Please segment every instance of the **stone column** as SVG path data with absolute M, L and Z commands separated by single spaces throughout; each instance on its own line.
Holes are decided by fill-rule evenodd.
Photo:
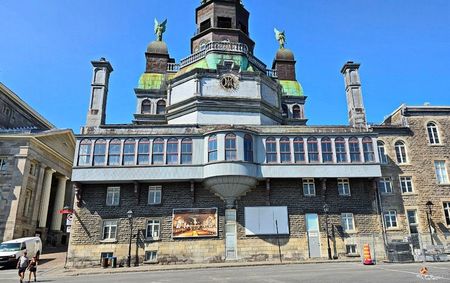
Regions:
M 48 167 L 45 171 L 44 176 L 44 180 L 42 192 L 40 208 L 39 221 L 39 227 L 41 228 L 45 228 L 46 226 L 47 219 L 48 209 L 50 198 L 52 179 L 53 175 L 56 171 Z
M 52 218 L 52 220 L 50 228 L 52 231 L 60 231 L 61 229 L 62 214 L 59 213 L 59 210 L 63 209 L 64 204 L 66 187 L 66 183 L 68 179 L 66 176 L 57 176 L 58 182 L 56 194 L 54 204 Z

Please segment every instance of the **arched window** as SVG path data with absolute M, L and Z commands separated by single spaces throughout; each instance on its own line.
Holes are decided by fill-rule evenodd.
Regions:
M 141 114 L 150 114 L 151 112 L 151 101 L 147 99 L 146 99 L 142 101 L 141 106 Z
M 135 165 L 135 151 L 136 141 L 133 139 L 129 139 L 125 140 L 123 151 L 123 165 Z
M 430 121 L 427 125 L 427 130 L 429 139 L 429 143 L 432 144 L 438 144 L 440 143 L 438 129 L 435 123 L 431 122 Z
M 280 148 L 280 162 L 283 163 L 290 163 L 291 161 L 291 157 L 290 142 L 289 138 L 285 137 L 281 137 L 279 142 Z
M 225 136 L 225 160 L 236 160 L 236 135 L 231 133 L 230 133 Z
M 354 137 L 351 137 L 349 140 L 350 162 L 359 162 L 361 161 L 360 150 L 359 142 L 358 138 Z
M 166 108 L 166 102 L 163 100 L 159 100 L 157 103 L 156 115 L 157 114 L 165 114 Z
M 167 143 L 167 147 L 166 154 L 167 164 L 177 164 L 178 162 L 178 140 L 175 138 L 170 138 Z
M 276 142 L 275 138 L 271 137 L 268 137 L 266 140 L 266 162 L 269 163 L 276 163 L 277 161 L 277 151 Z
M 282 115 L 286 117 L 288 116 L 288 108 L 286 104 L 282 104 Z
M 192 164 L 192 141 L 190 138 L 186 138 L 181 141 L 181 164 Z
M 78 160 L 78 165 L 80 166 L 91 165 L 91 155 L 92 145 L 92 141 L 88 139 L 83 139 L 80 143 L 79 147 Z
M 94 166 L 99 165 L 105 165 L 106 157 L 106 140 L 103 139 L 99 139 L 95 141 L 94 148 Z
M 397 161 L 399 164 L 406 163 L 407 163 L 407 160 L 406 147 L 403 141 L 397 141 L 395 144 L 395 148 Z
M 381 141 L 377 141 L 377 145 L 379 157 L 380 163 L 385 164 L 389 163 L 388 162 L 387 156 L 385 148 L 385 144 Z
M 253 139 L 251 135 L 247 134 L 244 137 L 244 160 L 249 162 L 253 162 Z
M 343 163 L 347 162 L 347 158 L 346 147 L 345 139 L 341 137 L 337 137 L 335 140 L 336 159 L 336 162 L 339 163 Z
M 294 153 L 294 158 L 296 163 L 300 163 L 305 161 L 305 156 L 304 143 L 303 138 L 299 137 L 295 137 L 293 141 Z
M 120 165 L 120 161 L 121 145 L 121 141 L 118 139 L 114 139 L 109 142 L 108 160 L 108 165 Z
M 318 142 L 315 137 L 311 137 L 307 139 L 308 157 L 309 162 L 319 162 Z
M 164 140 L 161 138 L 157 138 L 153 140 L 152 155 L 152 164 L 163 164 L 164 162 Z
M 323 163 L 328 163 L 333 162 L 333 156 L 331 139 L 327 137 L 325 137 L 321 139 L 322 158 Z
M 148 165 L 149 163 L 150 155 L 149 157 L 150 151 L 150 140 L 147 138 L 143 138 L 139 140 L 138 145 L 138 165 Z
M 374 162 L 375 158 L 374 157 L 374 152 L 372 139 L 369 137 L 364 137 L 362 141 L 363 147 L 364 161 L 367 162 Z
M 296 119 L 300 119 L 301 117 L 301 110 L 299 105 L 294 105 L 292 109 L 293 114 L 293 118 Z
M 208 140 L 208 160 L 209 162 L 218 160 L 217 159 L 217 139 L 216 135 L 211 135 Z

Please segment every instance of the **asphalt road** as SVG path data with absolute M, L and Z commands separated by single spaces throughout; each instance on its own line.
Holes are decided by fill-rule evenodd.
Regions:
M 181 283 L 188 282 L 204 283 L 217 282 L 266 282 L 270 283 L 287 282 L 319 282 L 323 283 L 330 282 L 334 283 L 345 282 L 357 283 L 362 282 L 381 282 L 385 283 L 392 282 L 422 282 L 426 281 L 443 282 L 450 282 L 450 263 L 433 263 L 427 265 L 431 276 L 422 279 L 418 274 L 421 264 L 381 264 L 374 266 L 366 266 L 356 263 L 332 263 L 328 264 L 297 264 L 268 266 L 213 268 L 187 270 L 140 272 L 126 272 L 115 274 L 105 274 L 62 277 L 56 278 L 50 275 L 38 274 L 38 282 L 103 282 L 108 283 L 121 282 L 150 282 L 154 283 L 173 282 Z M 0 282 L 18 282 L 16 270 L 0 270 Z

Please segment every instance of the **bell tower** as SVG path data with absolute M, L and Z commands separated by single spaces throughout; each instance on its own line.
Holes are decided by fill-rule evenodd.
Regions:
M 212 41 L 226 41 L 243 43 L 247 45 L 250 53 L 253 53 L 255 43 L 249 38 L 249 13 L 244 7 L 241 0 L 203 0 L 200 5 L 196 10 L 196 23 L 197 29 L 196 33 L 191 40 L 191 53 L 201 51 L 203 45 Z

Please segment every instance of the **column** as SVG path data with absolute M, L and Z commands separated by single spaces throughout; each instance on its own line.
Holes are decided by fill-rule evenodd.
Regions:
M 62 214 L 59 213 L 59 210 L 63 209 L 64 205 L 66 187 L 66 183 L 68 179 L 66 176 L 59 176 L 57 177 L 58 181 L 57 189 L 55 198 L 53 210 L 52 220 L 50 228 L 53 231 L 61 231 Z
M 48 169 L 45 169 L 43 186 L 41 200 L 39 218 L 39 227 L 44 228 L 46 227 L 48 209 L 50 198 L 52 179 L 53 174 L 57 171 L 50 168 L 46 168 Z

